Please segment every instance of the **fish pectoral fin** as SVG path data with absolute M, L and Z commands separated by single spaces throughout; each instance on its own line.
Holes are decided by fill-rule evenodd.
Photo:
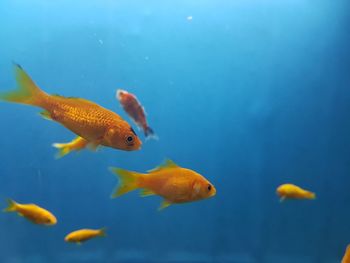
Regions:
M 89 142 L 87 145 L 88 148 L 92 151 L 97 151 L 98 149 L 101 145 L 99 141 L 95 141 L 93 142 Z
M 280 201 L 280 203 L 284 202 L 286 199 L 286 197 L 284 196 L 282 196 L 279 201 Z
M 158 211 L 160 211 L 170 206 L 172 203 L 166 200 L 163 200 L 163 201 L 158 209 Z
M 140 194 L 141 197 L 145 197 L 149 196 L 156 195 L 154 192 L 148 189 L 142 189 L 139 194 Z
M 43 118 L 47 120 L 53 121 L 51 120 L 53 120 L 49 111 L 45 110 L 39 113 L 39 115 Z

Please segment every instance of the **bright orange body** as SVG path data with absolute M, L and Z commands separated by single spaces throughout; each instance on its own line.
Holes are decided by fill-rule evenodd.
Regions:
M 56 218 L 52 213 L 45 209 L 35 204 L 19 204 L 12 200 L 9 200 L 9 207 L 4 210 L 6 212 L 16 212 L 20 215 L 26 218 L 36 224 L 49 225 L 54 225 L 58 222 Z
M 166 163 L 152 170 L 147 174 L 143 174 L 132 172 L 117 168 L 113 170 L 120 178 L 120 183 L 113 197 L 116 197 L 133 190 L 138 189 L 142 189 L 141 194 L 142 196 L 155 195 L 163 196 L 164 200 L 162 207 L 163 209 L 171 204 L 191 202 L 208 198 L 213 196 L 217 193 L 215 187 L 206 179 L 201 175 L 192 170 L 180 167 L 173 162 L 169 160 Z
M 277 188 L 276 192 L 281 198 L 281 200 L 288 199 L 315 199 L 315 195 L 314 193 L 303 189 L 295 185 L 291 184 L 283 184 Z
M 49 95 L 42 91 L 31 79 L 20 66 L 16 65 L 16 79 L 20 89 L 10 92 L 1 94 L 0 99 L 8 101 L 37 106 L 46 110 L 42 114 L 45 118 L 53 120 L 60 123 L 73 132 L 86 140 L 91 144 L 96 145 L 102 145 L 114 148 L 128 151 L 140 149 L 141 142 L 129 124 L 115 113 L 102 107 L 97 104 L 87 100 L 78 98 L 70 98 L 54 95 Z
M 345 252 L 344 256 L 341 262 L 342 263 L 350 263 L 350 245 L 348 245 Z
M 100 236 L 105 236 L 105 230 L 103 229 L 82 229 L 70 233 L 65 237 L 65 241 L 68 242 L 79 243 L 84 242 L 90 239 Z

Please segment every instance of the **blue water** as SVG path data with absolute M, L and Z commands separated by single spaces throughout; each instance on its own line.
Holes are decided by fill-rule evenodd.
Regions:
M 350 238 L 350 120 L 350 51 L 350 7 L 347 0 L 240 0 L 120 1 L 92 0 L 85 1 L 1 0 L 0 5 L 0 91 L 15 88 L 12 61 L 20 63 L 42 89 L 50 93 L 87 98 L 115 111 L 131 123 L 115 98 L 115 90 L 120 87 L 136 94 L 146 109 L 149 123 L 161 139 L 144 142 L 141 151 L 127 152 L 104 148 L 96 153 L 86 150 L 55 161 L 52 143 L 68 141 L 75 136 L 60 124 L 44 120 L 38 116 L 39 108 L 1 102 L 0 161 L 0 204 L 5 208 L 8 196 L 20 202 L 34 202 L 54 212 L 59 223 L 52 227 L 37 226 L 14 214 L 0 214 L 0 263 L 81 263 L 147 262 L 290 263 L 339 263 Z M 114 166 L 143 172 L 160 164 L 166 158 L 170 158 L 180 165 L 201 173 L 215 185 L 218 194 L 213 198 L 188 204 L 171 206 L 160 213 L 156 210 L 162 200 L 158 197 L 140 198 L 135 191 L 117 199 L 109 198 L 118 181 L 107 169 Z M 317 192 L 317 200 L 279 203 L 274 189 L 287 181 Z M 106 238 L 92 240 L 81 246 L 64 243 L 63 238 L 69 232 L 83 227 L 96 228 L 108 227 Z

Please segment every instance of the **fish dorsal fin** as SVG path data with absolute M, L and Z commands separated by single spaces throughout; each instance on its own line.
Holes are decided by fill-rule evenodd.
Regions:
M 158 171 L 169 168 L 175 168 L 179 167 L 176 163 L 169 159 L 166 159 L 162 164 L 153 169 L 147 171 L 149 172 L 153 172 Z
M 71 100 L 73 100 L 77 102 L 80 102 L 85 104 L 94 105 L 99 105 L 89 100 L 83 98 L 75 97 L 67 97 L 56 94 L 51 95 L 58 98 L 59 98 Z
M 148 189 L 142 189 L 140 192 L 140 196 L 143 197 L 145 197 L 154 195 L 156 194 L 152 191 Z

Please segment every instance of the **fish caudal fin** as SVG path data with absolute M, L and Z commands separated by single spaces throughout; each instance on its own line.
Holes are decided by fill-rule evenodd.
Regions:
M 147 126 L 144 130 L 144 134 L 147 140 L 148 139 L 153 139 L 157 140 L 159 139 L 157 135 L 156 135 L 151 127 Z
M 3 208 L 3 212 L 11 212 L 16 211 L 16 207 L 17 203 L 13 200 L 11 199 L 7 199 L 8 205 L 8 207 L 4 209 Z
M 312 192 L 310 192 L 309 195 L 309 199 L 316 199 L 316 194 Z
M 107 236 L 106 232 L 107 228 L 105 227 L 104 227 L 100 229 L 99 232 L 99 236 L 104 237 L 105 237 Z
M 59 150 L 58 151 L 55 156 L 56 159 L 59 159 L 70 153 L 71 151 L 70 146 L 65 143 L 55 143 L 51 145 Z
M 59 150 L 55 156 L 56 160 L 57 159 L 61 158 L 66 155 L 73 151 L 79 151 L 87 147 L 89 143 L 88 141 L 83 138 L 79 136 L 67 143 L 55 143 L 51 145 Z
M 41 90 L 33 81 L 28 74 L 24 71 L 20 65 L 16 64 L 14 66 L 15 70 L 15 74 L 16 80 L 18 87 L 18 89 L 12 91 L 0 93 L 0 99 L 5 101 L 18 103 L 31 105 L 40 106 L 43 97 L 47 94 Z
M 114 167 L 110 168 L 110 169 L 112 173 L 116 174 L 119 180 L 119 184 L 112 195 L 112 199 L 120 196 L 124 194 L 137 189 L 140 188 L 139 181 L 143 174 L 138 173 L 118 168 L 112 168 Z

